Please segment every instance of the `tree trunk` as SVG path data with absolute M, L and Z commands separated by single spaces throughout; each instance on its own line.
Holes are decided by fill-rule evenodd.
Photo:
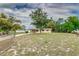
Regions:
M 16 31 L 14 31 L 14 39 L 16 35 Z
M 40 28 L 40 32 L 41 34 L 41 30 Z

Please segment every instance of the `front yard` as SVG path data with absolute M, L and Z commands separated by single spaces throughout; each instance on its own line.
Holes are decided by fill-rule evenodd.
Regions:
M 79 37 L 74 34 L 64 33 L 49 33 L 45 34 L 44 33 L 40 34 L 28 34 L 18 37 L 15 38 L 14 41 L 15 39 L 15 44 L 9 49 L 5 51 L 3 52 L 5 53 L 0 54 L 4 56 L 8 55 L 9 57 L 9 55 L 14 56 L 12 55 L 23 56 L 60 56 L 58 55 L 66 56 L 70 56 L 74 55 L 77 56 L 78 55 L 79 57 Z M 8 44 L 7 42 L 6 44 Z

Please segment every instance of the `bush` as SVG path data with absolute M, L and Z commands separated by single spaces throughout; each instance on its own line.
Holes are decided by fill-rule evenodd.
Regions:
M 28 31 L 25 31 L 25 33 L 28 33 Z

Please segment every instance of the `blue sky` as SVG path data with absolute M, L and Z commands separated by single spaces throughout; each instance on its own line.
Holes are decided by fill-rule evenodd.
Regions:
M 32 28 L 33 26 L 29 24 L 32 22 L 32 21 L 30 17 L 29 18 L 29 13 L 30 15 L 31 11 L 33 11 L 38 8 L 42 8 L 43 10 L 43 11 L 47 12 L 48 16 L 49 17 L 53 17 L 54 19 L 55 20 L 56 20 L 60 17 L 67 18 L 69 16 L 78 16 L 79 18 L 79 4 L 77 3 L 12 3 L 14 4 L 8 3 L 10 4 L 6 3 L 5 4 L 3 3 L 1 4 L 0 5 L 0 12 L 6 13 L 7 15 L 11 15 L 16 17 L 17 18 L 21 20 L 23 25 L 26 25 L 26 28 Z

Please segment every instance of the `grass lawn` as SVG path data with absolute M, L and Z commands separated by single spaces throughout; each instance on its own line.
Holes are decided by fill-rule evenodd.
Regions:
M 2 54 L 0 54 L 5 56 L 6 55 L 10 55 L 10 56 L 14 55 L 21 56 L 49 56 L 47 55 L 52 56 L 62 56 L 60 55 L 65 56 L 70 56 L 74 55 L 77 56 L 78 55 L 79 57 L 79 36 L 78 38 L 75 34 L 63 33 L 48 33 L 50 34 L 46 33 L 48 34 L 41 33 L 43 34 L 27 34 L 23 36 L 17 37 L 15 39 L 16 43 L 9 49 Z

